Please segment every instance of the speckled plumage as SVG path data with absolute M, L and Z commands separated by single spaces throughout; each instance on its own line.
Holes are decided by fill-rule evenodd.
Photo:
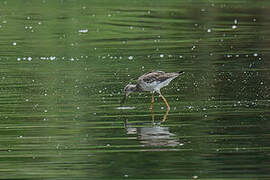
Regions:
M 170 82 L 181 74 L 185 73 L 184 72 L 180 72 L 166 73 L 162 71 L 157 71 L 153 72 L 150 72 L 146 73 L 139 77 L 136 84 L 129 84 L 124 88 L 124 92 L 125 94 L 124 99 L 120 102 L 123 103 L 129 94 L 133 92 L 150 91 L 152 94 L 152 98 L 150 108 L 151 109 L 154 102 L 154 92 L 157 92 L 167 106 L 167 111 L 171 110 L 170 109 L 170 107 L 165 97 L 161 94 L 160 89 L 168 85 Z
M 157 71 L 153 72 L 150 72 L 146 73 L 139 77 L 137 81 L 137 85 L 138 85 L 141 87 L 142 91 L 147 91 L 160 93 L 160 89 L 163 87 L 167 86 L 171 81 L 172 80 L 179 76 L 179 75 L 184 72 L 174 73 L 166 73 L 162 71 Z

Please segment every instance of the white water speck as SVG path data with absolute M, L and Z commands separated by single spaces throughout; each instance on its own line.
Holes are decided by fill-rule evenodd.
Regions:
M 234 25 L 233 24 L 232 29 L 236 29 L 237 27 L 238 26 Z
M 164 56 L 164 54 L 160 54 L 160 57 L 163 58 Z
M 234 24 L 237 24 L 238 22 L 238 20 L 236 18 L 234 21 Z
M 259 55 L 256 53 L 254 53 L 253 56 L 257 57 Z
M 21 57 L 20 59 L 18 56 L 17 61 L 21 61 Z
M 212 30 L 211 29 L 207 29 L 207 31 L 209 34 Z
M 88 31 L 88 29 L 82 29 L 77 32 L 83 33 L 87 33 Z
M 50 56 L 50 58 L 49 56 L 50 60 L 55 60 L 57 58 L 54 56 Z
M 15 46 L 18 44 L 15 42 L 13 42 L 12 45 Z
M 30 61 L 32 60 L 32 57 L 28 57 L 27 60 Z
M 129 56 L 128 59 L 131 60 L 135 57 L 132 56 Z
M 121 106 L 123 107 L 117 107 L 116 109 L 122 110 L 135 109 L 135 107 Z

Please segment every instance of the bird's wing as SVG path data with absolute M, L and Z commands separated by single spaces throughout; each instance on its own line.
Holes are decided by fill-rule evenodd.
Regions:
M 157 71 L 155 72 L 149 72 L 143 75 L 138 78 L 137 82 L 139 82 L 143 81 L 147 83 L 151 83 L 155 81 L 162 82 L 168 79 L 170 77 L 166 76 L 166 73 L 162 71 Z

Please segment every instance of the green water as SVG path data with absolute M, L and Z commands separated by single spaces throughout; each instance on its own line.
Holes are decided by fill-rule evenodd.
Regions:
M 114 1 L 104 0 L 85 1 L 81 0 L 8 0 L 0 2 L 0 166 L 0 179 L 44 179 L 48 180 L 63 179 L 228 179 L 270 179 L 270 112 L 270 68 L 269 55 L 270 1 L 212 0 L 184 1 L 170 0 L 166 1 L 156 0 L 143 1 L 119 0 Z M 172 107 L 165 121 L 161 121 L 166 113 L 166 107 L 160 98 L 156 95 L 153 113 L 148 110 L 151 97 L 150 93 L 131 94 L 125 105 L 128 109 L 118 109 L 124 85 L 135 81 L 140 75 L 151 70 L 161 70 L 169 72 L 185 71 L 185 73 L 161 91 Z

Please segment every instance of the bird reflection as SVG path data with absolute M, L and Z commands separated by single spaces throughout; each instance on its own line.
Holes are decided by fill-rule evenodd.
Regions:
M 126 121 L 125 119 L 125 125 L 126 133 L 129 134 L 137 134 L 138 136 L 138 141 L 139 139 L 141 143 L 147 146 L 170 146 L 172 147 L 180 145 L 176 135 L 173 133 L 169 132 L 169 127 L 164 127 L 160 126 L 160 123 L 156 123 L 152 124 L 149 126 L 149 122 L 148 124 L 143 123 L 137 124 L 139 123 L 128 123 L 127 119 Z M 140 126 L 142 125 L 146 127 L 137 127 L 135 126 Z

